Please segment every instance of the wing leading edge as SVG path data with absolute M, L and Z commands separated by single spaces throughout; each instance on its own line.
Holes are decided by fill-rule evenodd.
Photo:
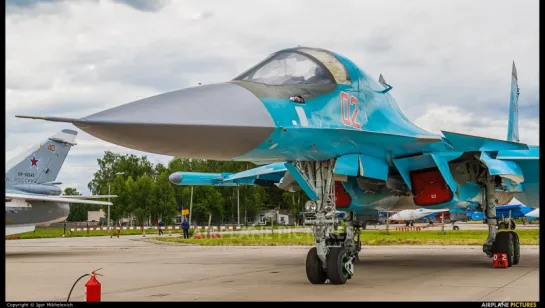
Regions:
M 81 200 L 90 199 L 101 199 L 112 198 L 116 198 L 119 196 L 115 195 L 62 195 L 63 198 L 78 199 L 83 199 Z
M 100 205 L 113 205 L 113 203 L 105 201 L 96 201 L 74 198 L 56 197 L 39 195 L 21 194 L 10 193 L 6 193 L 5 196 L 6 199 L 15 199 L 29 201 L 42 201 L 49 202 L 72 203 L 83 204 Z M 79 197 L 86 197 L 84 196 L 76 196 Z
M 229 186 L 248 185 L 271 186 L 282 181 L 287 170 L 284 162 L 265 165 L 237 173 L 209 173 L 187 172 L 178 172 L 172 173 L 169 177 L 170 182 L 175 185 L 186 186 Z

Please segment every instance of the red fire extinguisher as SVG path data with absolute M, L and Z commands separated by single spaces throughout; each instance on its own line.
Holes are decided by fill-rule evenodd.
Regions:
M 95 274 L 96 271 L 100 270 L 99 268 L 91 273 L 91 278 L 86 282 L 85 287 L 85 302 L 100 302 L 101 300 L 101 286 L 100 282 L 96 279 L 96 275 L 102 275 L 100 274 Z

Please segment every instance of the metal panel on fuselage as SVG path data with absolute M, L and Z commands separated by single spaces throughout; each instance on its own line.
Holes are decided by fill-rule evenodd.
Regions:
M 348 177 L 348 181 L 343 183 L 344 188 L 350 196 L 352 201 L 350 206 L 345 208 L 338 208 L 339 211 L 356 211 L 356 215 L 378 215 L 378 211 L 394 211 L 406 209 L 415 209 L 422 208 L 422 206 L 415 204 L 412 195 L 408 196 L 397 196 L 392 194 L 388 188 L 384 187 L 377 193 L 365 193 L 359 186 L 355 177 Z M 446 208 L 453 209 L 457 208 L 464 209 L 468 207 L 473 208 L 477 206 L 481 196 L 480 188 L 474 183 L 467 182 L 463 185 L 458 186 L 458 194 L 453 196 L 453 199 L 448 202 L 426 206 L 424 208 L 433 209 L 442 209 Z
M 46 201 L 27 201 L 32 207 L 24 208 L 6 208 L 5 215 L 5 222 L 6 226 L 24 224 L 46 224 L 63 221 L 69 216 L 69 204 Z

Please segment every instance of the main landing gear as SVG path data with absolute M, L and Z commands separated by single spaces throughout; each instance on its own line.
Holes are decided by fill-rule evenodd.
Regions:
M 487 176 L 482 195 L 484 199 L 483 204 L 485 216 L 486 216 L 485 223 L 488 224 L 489 234 L 486 242 L 483 246 L 483 251 L 488 257 L 492 257 L 496 253 L 506 253 L 508 260 L 508 266 L 510 267 L 519 263 L 520 259 L 520 243 L 518 235 L 515 231 L 516 226 L 514 220 L 510 218 L 504 219 L 498 222 L 496 215 L 496 209 L 497 201 L 494 194 L 495 190 L 495 182 L 493 177 Z
M 356 221 L 354 212 L 348 212 L 344 219 L 346 228 L 345 232 L 338 234 L 333 233 L 339 224 L 339 220 L 334 201 L 334 181 L 333 176 L 334 160 L 319 162 L 299 162 L 296 167 L 317 195 L 317 200 L 309 200 L 305 206 L 304 220 L 306 225 L 311 225 L 317 245 L 308 252 L 306 262 L 306 271 L 308 280 L 313 284 L 324 284 L 328 279 L 331 284 L 344 284 L 354 276 L 354 261 L 358 259 L 358 254 L 361 250 L 360 229 L 364 227 L 363 223 Z

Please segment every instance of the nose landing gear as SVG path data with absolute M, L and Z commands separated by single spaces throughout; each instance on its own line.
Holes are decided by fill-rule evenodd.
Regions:
M 338 234 L 331 233 L 325 241 L 320 241 L 317 245 L 308 251 L 306 262 L 306 271 L 308 280 L 313 284 L 324 284 L 328 279 L 331 284 L 341 285 L 345 283 L 354 276 L 354 262 L 360 259 L 358 255 L 361 249 L 360 231 L 366 224 L 352 220 L 356 217 L 353 212 L 350 212 L 346 221 L 346 232 Z
M 317 245 L 308 252 L 306 262 L 306 272 L 308 280 L 313 284 L 322 284 L 329 280 L 331 284 L 344 284 L 354 276 L 354 261 L 358 259 L 358 254 L 361 249 L 360 230 L 365 227 L 364 223 L 357 221 L 354 211 L 345 212 L 345 232 L 338 234 L 333 233 L 334 227 L 338 225 L 339 217 L 334 200 L 334 186 L 333 171 L 335 160 L 319 162 L 298 162 L 295 167 L 308 186 L 314 191 L 317 198 L 307 201 L 303 218 L 306 225 L 311 225 Z

